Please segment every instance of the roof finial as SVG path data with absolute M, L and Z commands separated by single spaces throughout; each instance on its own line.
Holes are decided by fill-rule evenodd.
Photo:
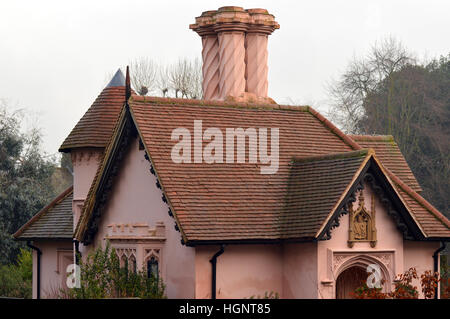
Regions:
M 125 82 L 126 92 L 125 91 L 126 97 L 125 95 L 127 101 L 130 98 L 131 94 L 131 86 L 130 81 L 129 66 L 127 66 L 126 69 L 126 78 Z

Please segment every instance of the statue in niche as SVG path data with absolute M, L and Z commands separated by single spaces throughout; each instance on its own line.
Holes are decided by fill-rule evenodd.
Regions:
M 362 215 L 364 214 L 359 214 L 355 217 L 354 224 L 354 230 L 353 228 L 355 240 L 356 239 L 362 240 L 369 239 L 367 238 L 368 232 L 367 230 L 368 226 L 368 218 L 364 216 Z
M 355 212 L 352 206 L 350 203 L 349 210 L 349 236 L 348 243 L 349 247 L 353 247 L 355 242 L 370 242 L 371 247 L 375 247 L 376 243 L 375 213 L 375 199 L 372 194 L 371 208 L 372 208 L 370 212 L 367 211 L 365 207 L 363 190 L 361 191 L 359 197 L 359 204 L 358 208 Z

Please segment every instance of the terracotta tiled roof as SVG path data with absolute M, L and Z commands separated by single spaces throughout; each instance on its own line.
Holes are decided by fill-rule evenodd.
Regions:
M 350 152 L 319 156 L 298 158 L 293 160 L 288 190 L 286 200 L 286 207 L 283 213 L 280 217 L 281 226 L 280 233 L 280 238 L 314 238 L 328 216 L 335 210 L 335 206 L 340 202 L 340 198 L 346 193 L 346 189 L 350 187 L 359 170 L 362 169 L 362 164 L 366 162 L 371 153 L 367 150 L 359 150 Z
M 192 243 L 196 242 L 246 240 L 251 241 L 293 238 L 310 238 L 323 222 L 336 195 L 348 185 L 347 180 L 356 173 L 356 169 L 363 158 L 363 153 L 355 152 L 354 156 L 331 159 L 312 160 L 292 162 L 294 158 L 307 158 L 361 150 L 361 146 L 338 129 L 310 107 L 301 107 L 274 105 L 258 105 L 192 100 L 133 96 L 129 101 L 130 111 L 176 219 L 181 228 L 183 239 Z M 175 142 L 171 140 L 171 133 L 176 128 L 187 128 L 193 136 L 195 120 L 202 120 L 203 129 L 214 127 L 226 133 L 226 128 L 280 128 L 280 159 L 278 173 L 271 175 L 260 174 L 260 164 L 229 164 L 197 164 L 191 163 L 175 164 L 171 158 L 171 150 Z M 410 212 L 425 230 L 428 237 L 439 237 L 444 233 L 448 238 L 448 220 L 407 185 L 385 168 L 386 173 L 393 181 L 401 196 L 411 197 L 412 202 L 408 206 Z M 334 184 L 339 190 L 309 196 L 314 200 L 304 204 L 309 206 L 323 198 L 326 203 L 313 214 L 296 206 L 305 199 L 300 198 L 298 191 L 292 192 L 293 165 L 304 165 L 314 177 L 302 176 L 318 182 L 311 184 L 311 188 Z M 83 215 L 77 227 L 76 237 L 81 240 L 91 214 L 90 207 L 83 207 Z M 96 189 L 94 180 L 86 202 L 95 200 Z M 95 180 L 99 180 L 108 157 L 107 153 L 98 170 Z M 301 222 L 294 222 L 289 213 L 295 211 Z M 422 209 L 416 208 L 413 202 L 417 203 Z M 329 165 L 327 172 L 325 163 Z M 108 148 L 114 144 L 114 139 Z
M 106 87 L 79 121 L 65 140 L 58 151 L 63 152 L 67 152 L 74 148 L 90 147 L 101 148 L 105 148 L 112 134 L 118 116 L 125 102 L 125 86 L 114 86 L 112 87 Z
M 448 225 L 448 219 L 441 215 L 439 217 L 432 213 L 430 213 L 430 210 L 421 205 L 415 198 L 403 190 L 401 187 L 396 187 L 402 197 L 405 201 L 409 209 L 414 212 L 414 214 L 421 227 L 427 235 L 427 236 L 432 238 L 435 237 L 437 238 L 442 237 L 450 237 L 450 225 Z
M 272 239 L 279 238 L 278 219 L 285 206 L 285 200 L 290 174 L 290 163 L 293 157 L 319 155 L 349 151 L 353 149 L 339 135 L 334 133 L 311 112 L 309 107 L 235 105 L 231 104 L 197 101 L 169 100 L 135 97 L 130 102 L 130 107 L 160 180 L 188 240 L 211 240 L 219 238 L 224 240 L 243 239 Z M 172 130 L 179 127 L 188 128 L 192 133 L 194 120 L 203 120 L 203 128 L 215 127 L 226 133 L 226 128 L 279 128 L 279 146 L 280 162 L 277 174 L 269 175 L 261 175 L 259 164 L 175 164 L 171 158 L 171 148 L 175 143 L 171 141 Z
M 377 156 L 385 166 L 404 182 L 417 192 L 423 191 L 420 186 L 407 163 L 392 135 L 380 135 L 376 136 L 364 135 L 348 135 L 363 148 L 373 148 L 376 152 Z
M 432 205 L 420 195 L 386 168 L 387 173 L 393 182 L 397 190 L 410 210 L 412 212 L 426 234 L 430 238 L 436 238 L 443 237 L 450 238 L 450 220 L 440 212 Z M 441 234 L 447 234 L 444 236 Z
M 53 201 L 34 216 L 13 235 L 15 239 L 24 240 L 53 239 L 66 239 L 71 240 L 73 237 L 73 218 L 72 211 L 73 187 L 71 186 L 57 197 Z
M 374 149 L 377 155 L 383 165 L 388 173 L 389 177 L 393 180 L 395 187 L 406 203 L 429 238 L 450 237 L 450 223 L 448 219 L 427 201 L 417 193 L 422 190 L 392 136 L 388 135 L 387 136 L 353 135 L 348 135 L 362 147 L 369 147 Z

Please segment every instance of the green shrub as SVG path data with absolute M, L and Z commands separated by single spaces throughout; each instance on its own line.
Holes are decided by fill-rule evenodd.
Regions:
M 17 264 L 5 265 L 0 265 L 0 297 L 26 298 L 32 298 L 32 255 L 30 250 L 25 249 L 21 249 L 17 260 Z
M 81 299 L 116 298 L 145 298 L 158 299 L 165 298 L 165 287 L 161 279 L 154 277 L 148 278 L 144 271 L 138 271 L 134 272 L 123 267 L 120 267 L 119 259 L 114 249 L 107 244 L 105 249 L 99 248 L 90 252 L 84 262 L 80 260 L 81 283 L 81 287 L 70 289 L 62 293 L 61 297 Z

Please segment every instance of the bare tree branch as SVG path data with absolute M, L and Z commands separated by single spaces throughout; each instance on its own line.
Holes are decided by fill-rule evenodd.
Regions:
M 131 83 L 136 92 L 140 95 L 146 95 L 151 93 L 155 90 L 157 86 L 156 82 L 157 68 L 156 64 L 149 58 L 139 58 L 130 63 L 130 71 Z

